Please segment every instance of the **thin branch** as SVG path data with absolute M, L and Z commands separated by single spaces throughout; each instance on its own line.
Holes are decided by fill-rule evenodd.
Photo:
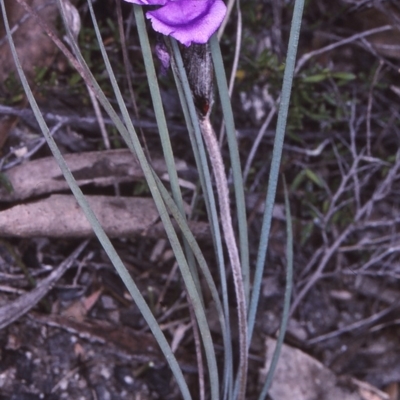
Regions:
M 392 30 L 395 28 L 390 25 L 386 25 L 381 27 L 365 31 L 351 36 L 351 37 L 343 39 L 337 42 L 331 44 L 322 48 L 305 54 L 301 57 L 297 63 L 294 74 L 297 75 L 301 68 L 312 58 L 316 56 L 333 50 L 339 47 L 356 41 L 374 34 Z

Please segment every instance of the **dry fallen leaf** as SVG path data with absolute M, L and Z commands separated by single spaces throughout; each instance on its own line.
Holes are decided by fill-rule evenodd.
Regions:
M 82 322 L 86 319 L 87 314 L 96 303 L 103 291 L 104 290 L 100 289 L 91 294 L 90 296 L 79 299 L 75 301 L 69 306 L 66 309 L 62 311 L 61 315 L 68 318 L 72 318 L 78 322 Z

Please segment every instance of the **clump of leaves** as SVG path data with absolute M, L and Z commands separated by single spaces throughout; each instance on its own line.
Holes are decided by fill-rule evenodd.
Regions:
M 289 133 L 312 126 L 325 132 L 332 129 L 339 124 L 343 123 L 347 116 L 345 104 L 351 99 L 352 84 L 356 79 L 356 75 L 348 72 L 332 71 L 317 64 L 306 71 L 295 79 L 293 91 L 291 110 L 288 125 Z

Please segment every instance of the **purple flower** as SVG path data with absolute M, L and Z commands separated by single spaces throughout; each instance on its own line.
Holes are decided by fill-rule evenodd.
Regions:
M 222 0 L 124 0 L 135 4 L 142 5 L 162 6 L 160 8 L 146 13 L 146 17 L 150 19 L 154 30 L 165 35 L 170 35 L 186 46 L 188 46 L 193 43 L 205 44 L 211 36 L 218 28 L 221 24 L 226 14 L 226 6 Z

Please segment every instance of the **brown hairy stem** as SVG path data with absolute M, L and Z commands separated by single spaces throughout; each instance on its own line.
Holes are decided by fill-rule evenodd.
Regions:
M 231 265 L 236 295 L 238 316 L 239 334 L 239 373 L 238 379 L 239 385 L 239 393 L 237 398 L 241 400 L 245 398 L 248 363 L 248 357 L 247 342 L 248 338 L 246 315 L 246 307 L 245 294 L 242 275 L 240 259 L 232 222 L 230 207 L 228 184 L 222 157 L 217 139 L 208 115 L 204 118 L 199 117 L 200 127 L 207 149 L 211 163 L 213 172 L 215 178 L 220 212 L 221 223 Z

